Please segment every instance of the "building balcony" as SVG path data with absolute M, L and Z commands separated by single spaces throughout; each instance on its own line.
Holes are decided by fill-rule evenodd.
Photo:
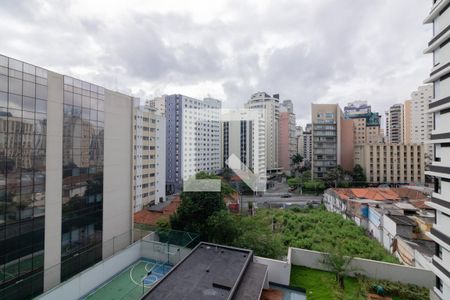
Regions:
M 436 225 L 434 225 L 429 233 L 426 234 L 437 243 L 441 245 L 445 248 L 450 250 L 450 236 L 442 232 L 440 228 Z
M 450 3 L 450 0 L 437 0 L 433 5 L 428 16 L 427 16 L 423 22 L 425 24 L 432 23 L 433 21 L 439 14 L 445 6 L 449 3 Z
M 426 175 L 438 177 L 450 178 L 450 167 L 436 165 L 434 164 L 429 166 L 429 170 L 427 172 L 426 170 Z
M 442 65 L 438 65 L 434 68 L 432 70 L 429 77 L 425 80 L 424 81 L 425 84 L 432 83 L 442 77 L 450 73 L 450 64 L 446 64 Z M 446 39 L 450 38 L 450 24 L 449 26 L 448 37 L 446 34 Z
M 428 112 L 430 113 L 442 110 L 443 109 L 450 108 L 450 97 L 446 97 L 438 100 L 435 100 L 429 104 L 429 108 Z
M 450 284 L 450 272 L 447 266 L 447 270 L 442 264 L 445 262 L 443 262 L 435 256 L 434 256 L 432 260 L 433 268 L 434 269 L 433 272 L 437 275 L 443 280 L 447 282 L 447 284 Z

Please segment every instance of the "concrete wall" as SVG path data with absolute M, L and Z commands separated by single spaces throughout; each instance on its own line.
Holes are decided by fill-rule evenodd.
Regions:
M 94 289 L 98 287 L 120 272 L 125 269 L 140 258 L 140 242 L 137 242 L 119 253 L 109 258 L 98 263 L 85 271 L 78 274 L 62 284 L 36 298 L 37 299 L 54 300 L 58 300 L 62 299 L 67 300 L 74 300 L 79 299 L 85 296 Z
M 63 76 L 49 71 L 48 76 L 47 129 L 46 162 L 46 182 L 45 213 L 44 262 L 44 291 L 48 290 L 60 283 L 61 244 L 62 200 L 62 166 L 63 116 Z
M 374 279 L 389 280 L 389 281 L 415 284 L 422 287 L 431 288 L 433 287 L 435 278 L 432 272 L 428 270 L 400 265 L 376 261 L 359 258 L 354 258 L 350 264 L 350 270 L 354 270 L 349 274 L 356 274 L 358 273 Z M 309 250 L 294 248 L 289 248 L 291 259 L 291 263 L 295 265 L 322 270 L 328 270 L 321 262 L 323 259 L 323 253 Z
M 105 90 L 105 122 L 104 145 L 104 175 L 103 198 L 103 242 L 110 240 L 115 236 L 121 235 L 129 232 L 131 237 L 127 240 L 126 238 L 115 241 L 114 248 L 116 251 L 122 247 L 126 247 L 131 241 L 132 218 L 132 203 L 131 199 L 132 177 L 132 116 L 133 102 L 131 97 L 118 93 L 107 90 Z M 105 245 L 103 249 L 103 258 L 107 257 L 113 253 L 110 252 L 111 247 Z
M 268 269 L 268 278 L 269 282 L 272 282 L 285 285 L 289 285 L 290 279 L 291 267 L 291 263 L 288 261 L 283 261 L 266 258 L 262 257 L 254 256 L 252 260 L 256 263 L 267 265 Z

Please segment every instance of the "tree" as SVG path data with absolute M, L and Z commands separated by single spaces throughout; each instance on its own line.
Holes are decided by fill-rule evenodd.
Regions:
M 367 186 L 367 179 L 363 169 L 360 164 L 356 164 L 353 169 L 353 184 L 356 186 L 363 186 L 361 187 Z
M 293 171 L 294 174 L 298 172 L 300 169 L 300 165 L 303 160 L 303 158 L 298 152 L 291 157 L 291 164 Z
M 221 181 L 221 192 L 182 192 L 180 196 L 182 201 L 175 214 L 170 217 L 170 224 L 173 229 L 200 233 L 199 234 L 203 240 L 207 240 L 208 236 L 207 219 L 215 213 L 226 209 L 226 205 L 224 201 L 224 197 L 235 192 L 228 183 Z M 219 177 L 203 172 L 201 172 L 196 175 L 196 179 L 219 179 Z
M 288 186 L 291 188 L 296 188 L 302 184 L 301 178 L 299 177 L 295 177 L 293 178 L 289 178 L 287 181 Z
M 336 281 L 341 289 L 345 289 L 344 283 L 344 279 L 350 270 L 349 271 L 349 266 L 354 257 L 348 256 L 344 256 L 339 244 L 334 250 L 327 254 L 324 254 L 323 257 L 322 264 L 328 268 L 332 272 L 335 274 Z
M 325 175 L 325 181 L 329 187 L 330 186 L 338 187 L 340 181 L 345 181 L 347 173 L 345 171 L 342 167 L 342 166 L 339 165 L 334 168 L 329 170 Z
M 234 174 L 233 170 L 227 166 L 225 166 L 224 170 L 223 168 L 222 176 L 225 181 L 229 182 L 231 179 L 231 178 Z
M 236 222 L 235 217 L 225 210 L 220 211 L 216 212 L 208 218 L 207 222 L 208 234 L 208 241 L 210 242 L 229 245 L 233 243 L 236 237 L 240 235 L 240 231 L 238 227 Z
M 303 172 L 300 177 L 302 182 L 305 183 L 303 182 L 310 181 L 312 178 L 312 174 L 310 170 L 306 170 L 308 171 Z

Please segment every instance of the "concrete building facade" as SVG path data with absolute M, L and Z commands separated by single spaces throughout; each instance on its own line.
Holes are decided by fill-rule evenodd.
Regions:
M 404 110 L 404 124 L 405 128 L 404 133 L 406 144 L 425 144 L 427 164 L 431 163 L 433 150 L 432 144 L 428 143 L 431 136 L 431 132 L 433 127 L 433 115 L 428 113 L 428 105 L 433 99 L 433 85 L 425 85 L 419 87 L 417 91 L 412 92 L 410 100 L 405 101 Z
M 354 145 L 380 143 L 382 139 L 380 128 L 380 124 L 381 116 L 377 113 L 371 111 L 371 106 L 367 104 L 367 101 L 357 101 L 355 102 L 348 103 L 348 105 L 344 107 L 344 114 L 346 119 L 353 120 L 354 124 Z
M 353 167 L 353 132 L 353 120 L 344 120 L 344 115 L 338 104 L 312 104 L 312 173 L 313 178 L 324 178 L 328 171 L 340 165 L 346 170 L 350 171 Z
M 390 107 L 388 111 L 386 111 L 386 138 L 388 143 L 397 144 L 404 143 L 404 104 L 395 104 Z
M 290 174 L 291 168 L 291 157 L 297 153 L 296 123 L 296 118 L 293 112 L 293 105 L 291 100 L 284 100 L 280 107 L 279 134 L 279 165 L 286 174 Z
M 2 140 L 0 151 L 5 168 L 0 172 L 2 179 L 0 181 L 4 206 L 0 209 L 3 237 L 0 241 L 0 269 L 7 275 L 0 278 L 1 295 L 9 299 L 26 299 L 38 295 L 110 255 L 110 248 L 107 243 L 114 237 L 121 235 L 121 246 L 126 247 L 131 241 L 131 226 L 132 114 L 132 98 L 77 79 L 59 74 L 4 56 L 0 56 L 0 123 Z
M 429 77 L 424 83 L 434 83 L 433 100 L 429 105 L 429 113 L 433 115 L 433 128 L 430 139 L 434 149 L 433 161 L 426 174 L 434 177 L 434 191 L 429 205 L 436 209 L 436 220 L 429 236 L 436 242 L 436 252 L 433 258 L 433 271 L 435 275 L 435 284 L 432 295 L 435 299 L 450 299 L 450 293 L 450 42 L 450 0 L 433 0 L 431 9 L 424 22 L 433 24 L 433 35 L 424 52 L 433 54 L 434 64 Z
M 310 164 L 312 160 L 312 124 L 308 123 L 308 125 L 307 123 L 303 132 L 303 155 L 305 163 L 306 164 L 310 165 Z
M 266 167 L 268 175 L 279 172 L 281 169 L 279 165 L 279 131 L 280 109 L 279 95 L 277 94 L 271 96 L 264 92 L 257 92 L 251 96 L 250 100 L 245 104 L 245 108 L 250 109 L 263 109 L 265 117 L 264 121 L 265 133 L 265 147 Z
M 361 165 L 365 171 L 368 182 L 376 184 L 383 183 L 391 184 L 408 183 L 423 184 L 425 181 L 425 165 L 424 146 L 421 144 L 412 145 L 398 144 L 367 144 L 355 146 L 355 164 Z
M 183 181 L 193 176 L 200 171 L 204 171 L 210 173 L 216 173 L 221 167 L 221 146 L 220 117 L 221 101 L 211 98 L 207 98 L 200 100 L 182 95 L 176 94 L 165 97 L 166 136 L 166 183 L 168 192 L 173 193 L 181 190 Z
M 133 136 L 134 140 L 133 151 L 133 159 L 134 163 L 133 170 L 133 187 L 132 196 L 134 213 L 142 210 L 145 206 L 157 204 L 165 201 L 165 142 L 163 146 L 161 141 L 165 141 L 165 118 L 156 113 L 156 109 L 146 106 L 140 106 L 140 99 L 135 99 L 134 115 L 133 122 Z
M 300 126 L 296 126 L 296 131 L 297 145 L 296 152 L 299 153 L 304 159 L 304 142 L 303 127 L 299 125 Z

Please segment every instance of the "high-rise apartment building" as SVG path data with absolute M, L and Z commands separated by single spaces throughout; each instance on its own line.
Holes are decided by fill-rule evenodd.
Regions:
M 404 135 L 406 144 L 425 144 L 426 152 L 426 158 L 429 164 L 431 163 L 433 150 L 432 144 L 428 143 L 430 138 L 433 125 L 433 115 L 428 113 L 428 106 L 433 98 L 433 85 L 426 85 L 424 86 L 420 86 L 417 91 L 414 91 L 411 95 L 411 99 L 406 101 L 404 107 Z
M 356 101 L 348 103 L 344 108 L 344 114 L 346 119 L 351 119 L 355 117 L 353 116 L 365 115 L 370 113 L 371 111 L 371 107 L 372 106 L 368 105 L 367 101 L 363 101 L 359 100 L 361 101 Z
M 132 114 L 133 102 L 131 97 L 68 76 L 64 76 L 5 56 L 0 56 L 0 151 L 2 162 L 0 173 L 1 196 L 0 221 L 1 226 L 0 243 L 0 294 L 7 299 L 28 299 L 45 291 L 110 255 L 111 248 L 106 245 L 116 236 L 122 235 L 123 239 L 117 240 L 116 247 L 127 246 L 131 241 L 131 226 Z
M 260 109 L 264 110 L 265 144 L 266 169 L 268 174 L 276 173 L 280 171 L 279 162 L 279 130 L 280 110 L 279 95 L 277 94 L 273 95 L 273 97 L 264 92 L 259 92 L 252 95 L 250 100 L 245 104 L 245 108 L 250 109 Z
M 244 171 L 248 168 L 252 173 L 258 174 L 260 181 L 265 181 L 266 175 L 265 141 L 264 118 L 263 111 L 251 110 L 223 110 L 221 123 L 222 143 L 222 163 L 221 168 L 227 167 L 227 160 L 234 154 L 241 162 L 240 170 Z
M 345 118 L 353 120 L 354 126 L 354 144 L 357 145 L 378 143 L 382 140 L 380 128 L 380 122 L 381 116 L 377 113 L 371 111 L 371 106 L 367 104 L 367 101 L 355 101 L 357 102 L 352 102 L 345 106 L 344 111 Z
M 163 95 L 161 96 L 153 98 L 155 99 L 147 100 L 145 104 L 148 108 L 149 107 L 156 109 L 157 114 L 163 116 L 165 115 L 165 101 L 166 95 Z
M 304 154 L 304 141 L 303 128 L 300 124 L 299 126 L 296 126 L 296 132 L 297 144 L 296 153 L 300 154 L 303 158 Z
M 296 118 L 293 112 L 293 104 L 291 100 L 284 100 L 281 104 L 280 108 L 279 133 L 279 165 L 285 173 L 290 174 L 291 166 L 291 157 L 297 153 L 296 123 Z
M 135 99 L 133 126 L 133 136 L 134 140 L 133 153 L 133 159 L 134 163 L 133 170 L 133 191 L 132 195 L 134 212 L 142 210 L 144 206 L 156 204 L 165 201 L 165 122 L 165 118 L 157 113 L 155 108 L 144 106 L 140 106 L 139 99 Z
M 170 193 L 181 191 L 183 181 L 188 179 L 200 171 L 204 171 L 210 173 L 216 173 L 221 167 L 221 151 L 220 146 L 221 142 L 220 121 L 220 117 L 221 101 L 211 98 L 207 98 L 200 100 L 182 95 L 177 94 L 165 96 L 166 138 L 166 185 Z
M 434 191 L 431 201 L 427 204 L 436 209 L 436 219 L 430 234 L 431 238 L 436 242 L 436 250 L 432 261 L 435 277 L 435 286 L 431 295 L 431 299 L 450 299 L 450 293 L 450 42 L 450 0 L 433 0 L 432 8 L 424 22 L 433 24 L 433 36 L 427 46 L 425 53 L 433 53 L 434 64 L 429 77 L 424 83 L 433 83 L 434 89 L 434 99 L 429 105 L 429 111 L 433 116 L 433 129 L 431 133 L 430 141 L 434 148 L 433 162 L 426 174 L 434 177 Z
M 368 183 L 402 184 L 409 183 L 420 185 L 424 183 L 425 179 L 425 167 L 424 144 L 409 145 L 399 144 L 364 144 L 355 146 L 355 164 L 361 165 L 365 172 Z
M 312 150 L 312 176 L 315 178 L 324 178 L 327 172 L 339 165 L 346 170 L 351 170 L 353 167 L 353 120 L 344 120 L 344 115 L 338 104 L 312 104 L 312 141 L 313 145 Z
M 396 144 L 400 144 L 404 143 L 404 104 L 395 104 L 390 107 L 388 111 L 386 111 L 386 137 L 388 143 Z
M 310 164 L 312 160 L 312 149 L 313 145 L 312 140 L 312 124 L 308 123 L 303 131 L 303 154 L 305 164 L 310 165 Z

